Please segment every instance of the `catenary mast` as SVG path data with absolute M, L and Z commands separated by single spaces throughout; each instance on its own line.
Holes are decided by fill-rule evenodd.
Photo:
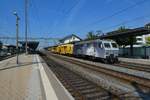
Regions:
M 27 41 L 28 43 L 27 36 L 28 28 L 27 27 L 28 21 L 27 16 L 28 18 L 28 0 L 25 0 L 25 50 L 27 55 L 28 53 L 28 48 L 27 50 L 28 45 Z

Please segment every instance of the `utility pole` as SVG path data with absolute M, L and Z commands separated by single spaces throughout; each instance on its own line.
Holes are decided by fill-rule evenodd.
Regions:
M 19 64 L 18 58 L 19 54 L 18 45 L 18 41 L 19 29 L 19 23 L 18 23 L 20 18 L 19 17 L 17 13 L 18 12 L 14 12 L 14 14 L 16 17 L 16 44 L 17 56 L 16 63 Z
M 28 0 L 25 0 L 25 50 L 27 55 L 28 53 L 28 48 L 27 50 L 28 45 L 27 34 L 28 31 L 27 26 L 28 22 L 27 24 L 28 20 L 27 18 L 28 16 Z

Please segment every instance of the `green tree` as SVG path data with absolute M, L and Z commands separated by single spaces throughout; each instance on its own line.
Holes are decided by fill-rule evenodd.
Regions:
M 98 34 L 96 34 L 92 31 L 91 31 L 89 32 L 88 32 L 86 36 L 86 40 L 92 40 L 98 38 Z
M 145 38 L 146 40 L 146 44 L 149 45 L 150 45 L 150 36 Z
M 124 32 L 128 30 L 125 26 L 122 26 L 120 27 L 115 31 L 120 32 Z
M 145 25 L 145 28 L 150 29 L 150 23 L 149 23 Z
M 121 37 L 114 39 L 118 44 L 119 45 L 121 46 L 125 46 L 129 45 L 133 43 L 134 45 L 136 42 L 136 37 L 134 36 L 132 37 Z M 128 29 L 124 26 L 119 27 L 116 31 L 117 33 L 120 32 L 118 33 L 122 32 L 126 32 L 130 29 Z
M 97 30 L 96 32 L 96 36 L 100 36 L 105 34 L 101 31 L 101 30 Z
M 136 37 L 135 36 L 131 36 L 129 37 L 121 37 L 114 39 L 117 43 L 119 46 L 123 46 L 124 49 L 126 47 L 124 46 L 130 45 L 130 55 L 133 56 L 133 44 L 137 43 L 136 42 Z M 130 29 L 128 29 L 124 26 L 119 27 L 116 31 L 117 33 L 120 32 L 126 32 Z

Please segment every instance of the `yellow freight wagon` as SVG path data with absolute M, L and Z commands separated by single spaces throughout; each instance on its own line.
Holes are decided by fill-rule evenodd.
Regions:
M 60 46 L 56 46 L 55 50 L 55 54 L 56 53 L 60 54 Z
M 66 44 L 66 46 L 65 50 L 67 55 L 73 55 L 73 44 Z
M 52 52 L 57 53 L 56 50 L 57 50 L 57 46 L 55 46 L 52 48 Z
M 60 52 L 60 54 L 65 54 L 65 48 L 64 50 L 65 46 L 66 45 L 61 45 L 59 46 Z
M 60 46 L 60 54 L 67 55 L 72 55 L 73 53 L 73 44 L 64 44 Z

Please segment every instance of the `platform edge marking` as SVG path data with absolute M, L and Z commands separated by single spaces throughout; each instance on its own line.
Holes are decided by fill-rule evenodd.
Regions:
M 48 76 L 47 76 L 42 64 L 41 65 L 40 60 L 37 54 L 36 56 L 38 63 L 40 72 L 41 78 L 45 92 L 46 100 L 58 100 L 58 99 L 52 86 L 51 85 L 50 80 L 49 82 Z

